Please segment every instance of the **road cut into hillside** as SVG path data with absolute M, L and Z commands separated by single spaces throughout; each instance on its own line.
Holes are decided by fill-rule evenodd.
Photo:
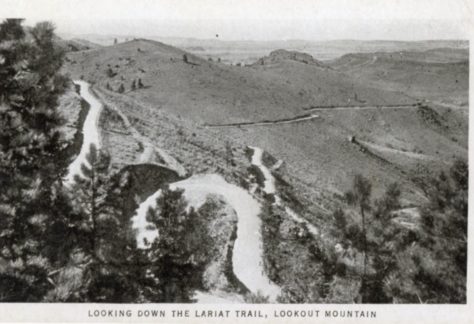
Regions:
M 298 223 L 305 224 L 309 232 L 314 236 L 319 235 L 319 230 L 312 224 L 300 216 L 293 210 L 289 207 L 284 205 L 281 199 L 276 191 L 275 180 L 269 169 L 262 163 L 263 150 L 257 147 L 248 147 L 253 150 L 251 161 L 252 164 L 260 169 L 265 178 L 264 185 L 262 189 L 267 194 L 273 195 L 275 200 L 274 204 L 278 206 L 283 206 L 287 214 Z
M 80 87 L 79 94 L 89 105 L 89 110 L 82 129 L 83 141 L 80 152 L 74 161 L 69 166 L 67 175 L 65 181 L 66 184 L 72 184 L 75 175 L 81 175 L 81 164 L 88 165 L 86 157 L 89 152 L 91 144 L 95 145 L 98 148 L 100 148 L 100 138 L 98 126 L 98 122 L 103 106 L 101 102 L 91 93 L 90 86 L 86 81 L 77 80 L 73 82 Z
M 261 221 L 259 216 L 261 209 L 260 203 L 241 187 L 226 182 L 224 178 L 217 174 L 198 174 L 184 180 L 170 184 L 171 189 L 183 189 L 188 206 L 192 206 L 197 209 L 205 202 L 208 195 L 220 195 L 235 211 L 238 217 L 237 236 L 234 246 L 232 263 L 234 275 L 253 293 L 260 292 L 264 295 L 269 296 L 270 301 L 275 301 L 280 292 L 280 288 L 276 285 L 266 276 L 263 265 L 263 255 L 261 231 Z M 136 214 L 132 219 L 133 226 L 137 231 L 138 244 L 142 248 L 147 248 L 149 245 L 143 243 L 143 238 L 147 239 L 148 243 L 158 237 L 158 230 L 146 221 L 146 213 L 150 207 L 156 207 L 156 200 L 162 192 L 158 191 L 143 202 L 139 207 Z

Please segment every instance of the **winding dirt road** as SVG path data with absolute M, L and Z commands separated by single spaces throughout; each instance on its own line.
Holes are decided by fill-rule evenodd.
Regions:
M 253 293 L 259 292 L 270 297 L 270 301 L 275 301 L 280 292 L 279 287 L 270 281 L 264 272 L 263 263 L 263 254 L 261 232 L 261 221 L 259 217 L 261 206 L 246 190 L 227 182 L 219 174 L 200 174 L 170 185 L 170 189 L 184 189 L 184 195 L 189 205 L 197 209 L 205 202 L 207 196 L 211 194 L 222 196 L 235 211 L 238 217 L 237 236 L 233 251 L 233 272 L 242 283 Z M 158 236 L 158 231 L 151 226 L 146 220 L 146 213 L 149 208 L 156 206 L 156 199 L 162 192 L 158 191 L 149 197 L 141 204 L 132 220 L 133 226 L 137 231 L 138 244 L 142 248 L 149 247 L 142 242 L 144 237 L 150 242 Z
M 240 127 L 244 127 L 265 126 L 274 125 L 289 124 L 302 122 L 311 120 L 319 118 L 319 115 L 313 114 L 307 114 L 309 115 L 300 116 L 289 119 L 282 119 L 271 121 L 251 122 L 247 122 L 227 124 L 205 124 L 204 127 L 213 128 L 217 128 Z
M 365 110 L 376 110 L 397 109 L 416 109 L 419 107 L 417 106 L 412 104 L 408 104 L 406 105 L 396 105 L 374 106 L 347 106 L 325 107 L 317 107 L 305 108 L 305 110 L 310 111 L 344 111 Z
M 316 227 L 300 216 L 288 206 L 285 206 L 276 191 L 275 180 L 269 169 L 262 163 L 263 150 L 257 147 L 248 146 L 254 151 L 252 156 L 251 163 L 260 169 L 263 174 L 265 178 L 263 190 L 265 193 L 274 195 L 275 200 L 274 204 L 278 206 L 284 206 L 285 212 L 297 222 L 300 223 L 305 224 L 309 232 L 314 236 L 319 236 L 319 231 Z
M 232 263 L 234 273 L 238 278 L 251 292 L 256 293 L 260 292 L 264 295 L 269 296 L 270 301 L 275 301 L 280 292 L 280 288 L 268 279 L 264 271 L 263 264 L 263 254 L 261 232 L 261 221 L 259 217 L 261 206 L 247 191 L 238 186 L 228 183 L 219 174 L 200 174 L 170 185 L 171 189 L 179 188 L 184 189 L 184 195 L 189 205 L 198 208 L 206 201 L 206 197 L 211 194 L 223 196 L 229 205 L 235 210 L 238 217 L 237 236 L 234 246 Z M 87 164 L 86 157 L 91 144 L 95 144 L 99 149 L 100 143 L 98 120 L 104 105 L 91 93 L 89 83 L 82 81 L 74 81 L 80 88 L 80 96 L 89 103 L 90 108 L 83 127 L 84 139 L 80 153 L 69 167 L 69 172 L 66 180 L 68 184 L 73 180 L 75 175 L 80 173 L 81 164 Z M 145 219 L 149 207 L 156 207 L 156 199 L 162 194 L 160 189 L 144 201 L 138 208 L 135 215 L 132 219 L 132 226 L 137 232 L 137 242 L 139 247 L 145 249 L 158 237 L 159 233 L 157 229 Z M 152 149 L 159 150 L 139 134 L 133 134 L 144 141 L 146 155 L 151 154 Z
M 73 162 L 69 165 L 68 174 L 65 179 L 65 184 L 71 184 L 74 180 L 74 175 L 82 175 L 81 168 L 82 164 L 88 165 L 86 157 L 89 152 L 90 146 L 92 143 L 98 148 L 100 148 L 100 138 L 98 126 L 98 122 L 103 106 L 101 102 L 90 92 L 90 86 L 86 81 L 77 80 L 73 82 L 80 87 L 80 96 L 88 103 L 90 107 L 82 129 L 83 137 L 83 142 L 80 153 Z

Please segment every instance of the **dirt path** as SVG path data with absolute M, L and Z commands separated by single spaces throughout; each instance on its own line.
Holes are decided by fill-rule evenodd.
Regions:
M 236 123 L 228 124 L 205 124 L 204 127 L 215 128 L 238 127 L 243 127 L 264 126 L 286 124 L 297 123 L 314 119 L 319 118 L 320 115 L 310 114 L 308 115 L 300 116 L 290 119 L 283 119 L 271 121 L 251 122 Z
M 396 105 L 374 106 L 349 106 L 327 107 L 313 107 L 305 109 L 305 110 L 310 111 L 341 111 L 348 110 L 346 111 L 363 110 L 375 110 L 380 109 L 378 110 L 389 109 L 416 109 L 419 107 L 418 106 L 410 104 L 408 105 Z
M 377 144 L 365 141 L 359 140 L 357 140 L 359 143 L 369 148 L 382 152 L 397 154 L 403 155 L 407 157 L 421 160 L 430 161 L 438 161 L 439 159 L 430 155 L 399 150 L 397 149 L 391 148 Z
M 371 65 L 373 65 L 378 59 L 378 58 L 375 54 L 371 59 L 367 61 L 356 66 L 351 67 L 350 70 L 357 69 Z
M 238 217 L 237 236 L 233 251 L 233 270 L 238 279 L 253 293 L 260 292 L 270 297 L 270 301 L 275 301 L 280 292 L 279 287 L 270 281 L 264 271 L 262 258 L 263 254 L 261 232 L 261 221 L 259 217 L 261 206 L 247 191 L 235 185 L 227 183 L 219 174 L 200 174 L 170 185 L 171 189 L 179 188 L 184 189 L 184 195 L 189 205 L 197 209 L 205 202 L 207 196 L 211 194 L 222 196 L 235 211 Z M 142 242 L 144 237 L 150 242 L 158 236 L 158 231 L 146 221 L 146 213 L 149 208 L 156 206 L 156 199 L 162 192 L 158 191 L 147 199 L 138 207 L 136 215 L 132 218 L 133 228 L 137 229 L 137 233 L 138 245 L 142 248 L 149 247 Z
M 137 157 L 137 164 L 150 163 L 154 163 L 158 165 L 162 165 L 155 162 L 154 153 L 157 153 L 165 163 L 165 167 L 169 168 L 175 171 L 183 178 L 187 173 L 185 169 L 174 157 L 169 154 L 164 150 L 156 146 L 147 138 L 140 133 L 131 123 L 128 117 L 118 108 L 112 104 L 107 105 L 116 112 L 121 118 L 124 123 L 126 128 L 130 131 L 135 140 L 143 145 L 143 151 L 141 155 Z M 104 97 L 105 96 L 98 91 L 99 98 L 107 104 L 108 100 Z
M 313 236 L 319 236 L 319 231 L 316 227 L 300 216 L 288 206 L 285 206 L 276 191 L 275 180 L 269 169 L 262 163 L 263 150 L 257 147 L 248 146 L 253 150 L 253 153 L 251 161 L 252 164 L 260 169 L 263 174 L 265 178 L 263 190 L 266 194 L 270 194 L 274 195 L 275 200 L 274 204 L 278 206 L 283 206 L 287 214 L 292 218 L 298 223 L 302 223 L 306 225 L 309 231 Z
M 261 205 L 248 192 L 238 186 L 227 183 L 220 175 L 214 174 L 195 175 L 183 181 L 176 182 L 170 185 L 171 189 L 181 188 L 185 190 L 184 195 L 189 205 L 198 208 L 204 203 L 209 194 L 221 195 L 236 212 L 238 217 L 237 234 L 233 252 L 233 271 L 240 281 L 253 293 L 259 292 L 270 297 L 270 301 L 274 302 L 280 293 L 279 287 L 270 281 L 265 274 L 262 259 L 263 255 L 261 233 L 261 222 L 259 216 Z M 98 120 L 103 107 L 102 103 L 91 93 L 89 84 L 82 81 L 75 81 L 80 87 L 80 94 L 91 106 L 83 127 L 84 137 L 84 142 L 79 155 L 69 168 L 68 181 L 72 181 L 74 175 L 80 172 L 81 163 L 86 163 L 86 157 L 90 144 L 95 144 L 98 148 L 100 144 Z M 132 228 L 137 231 L 137 244 L 139 248 L 146 249 L 159 235 L 157 228 L 146 220 L 146 216 L 150 207 L 156 207 L 156 199 L 163 193 L 159 190 L 141 203 L 132 219 Z M 164 151 L 154 146 L 132 126 L 127 117 L 119 110 L 113 107 L 116 112 L 121 116 L 127 128 L 131 131 L 132 135 L 144 145 L 144 150 L 138 158 L 138 162 L 147 162 L 150 158 L 156 150 L 168 165 L 183 172 L 181 165 Z M 207 294 L 201 292 L 202 300 L 223 300 L 221 298 Z
M 82 174 L 81 169 L 82 164 L 88 165 L 86 157 L 89 152 L 90 146 L 92 143 L 98 148 L 100 148 L 100 138 L 98 126 L 98 122 L 103 106 L 101 102 L 90 92 L 90 85 L 86 82 L 77 80 L 73 82 L 80 87 L 80 96 L 88 103 L 90 107 L 82 129 L 83 137 L 83 143 L 79 154 L 73 162 L 69 165 L 68 174 L 65 179 L 65 183 L 70 185 L 74 180 L 74 176 Z
M 468 108 L 467 106 L 463 106 L 451 103 L 447 103 L 439 101 L 428 101 L 428 102 L 433 104 L 436 105 L 446 108 L 448 108 L 456 110 L 456 109 L 463 110 L 468 110 Z

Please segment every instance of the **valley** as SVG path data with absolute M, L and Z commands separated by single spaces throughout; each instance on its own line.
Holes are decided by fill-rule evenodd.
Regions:
M 326 62 L 319 61 L 306 54 L 281 50 L 273 52 L 247 66 L 231 66 L 210 61 L 159 42 L 138 39 L 116 45 L 69 53 L 64 69 L 81 87 L 80 93 L 92 108 L 85 121 L 85 133 L 92 134 L 94 139 L 84 138 L 84 145 L 95 144 L 102 147 L 110 154 L 113 169 L 151 164 L 174 171 L 182 180 L 167 183 L 148 183 L 139 193 L 140 203 L 133 213 L 129 212 L 139 248 L 146 250 L 159 235 L 159 229 L 147 221 L 148 208 L 155 206 L 165 184 L 172 189 L 182 188 L 188 205 L 198 210 L 211 197 L 220 197 L 237 216 L 235 241 L 232 248 L 232 270 L 238 280 L 254 295 L 263 294 L 271 303 L 281 299 L 282 292 L 298 295 L 291 279 L 269 279 L 266 274 L 270 271 L 264 245 L 271 244 L 261 234 L 268 225 L 260 219 L 269 205 L 287 218 L 284 222 L 308 231 L 315 242 L 326 249 L 337 245 L 331 233 L 333 226 L 331 213 L 339 205 L 353 175 L 362 174 L 372 181 L 375 196 L 380 196 L 389 183 L 396 182 L 402 187 L 401 208 L 407 209 L 422 205 L 427 199 L 415 178 L 428 170 L 442 170 L 454 160 L 467 157 L 467 106 L 465 70 L 457 70 L 455 91 L 439 99 L 439 88 L 452 87 L 450 78 L 443 78 L 443 74 L 454 70 L 443 65 L 461 66 L 465 57 L 462 50 L 449 51 L 432 49 L 425 52 L 409 52 L 393 56 L 384 53 L 348 55 Z M 437 68 L 422 75 L 441 73 L 436 84 L 417 79 L 415 88 L 406 86 L 406 80 L 373 71 L 394 69 L 393 64 L 404 64 L 405 60 L 411 65 Z M 238 290 L 222 287 L 196 292 L 197 302 L 243 301 Z M 417 218 L 404 218 L 400 225 L 416 229 Z M 416 69 L 405 70 L 406 78 L 419 78 Z M 289 266 L 289 275 L 302 271 Z M 94 95 L 89 94 L 86 81 L 92 85 Z M 71 166 L 80 163 L 83 151 Z M 91 125 L 100 126 L 95 136 Z M 318 298 L 320 288 L 311 288 Z M 104 107 L 97 111 L 98 99 Z M 294 251 L 304 248 L 296 243 Z

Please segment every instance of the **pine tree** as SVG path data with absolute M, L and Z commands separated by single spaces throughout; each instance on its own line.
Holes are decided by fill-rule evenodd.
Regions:
M 356 206 L 359 210 L 361 218 L 362 237 L 363 251 L 364 256 L 363 267 L 363 279 L 365 279 L 367 272 L 367 241 L 366 218 L 366 212 L 371 209 L 370 201 L 371 191 L 371 184 L 368 179 L 359 174 L 354 177 L 352 188 L 353 189 L 345 194 L 346 201 L 351 205 Z
M 59 74 L 64 54 L 54 43 L 54 26 L 47 22 L 39 23 L 29 31 L 31 37 L 27 38 L 20 19 L 8 19 L 0 24 L 0 104 L 0 184 L 0 256 L 7 265 L 0 268 L 0 300 L 5 301 L 40 301 L 51 286 L 48 275 L 53 261 L 45 256 L 50 247 L 44 238 L 48 230 L 56 221 L 57 214 L 67 210 L 67 199 L 63 198 L 61 183 L 67 169 L 67 160 L 64 155 L 66 143 L 62 142 L 59 127 L 63 124 L 57 109 L 58 98 L 65 90 L 67 82 L 65 77 Z
M 110 160 L 109 156 L 91 145 L 86 164 L 81 167 L 82 175 L 75 175 L 75 183 L 71 190 L 78 216 L 75 220 L 75 226 L 81 229 L 81 234 L 76 247 L 81 249 L 87 257 L 86 276 L 86 286 L 80 288 L 83 292 L 85 301 L 130 302 L 135 301 L 138 293 L 137 280 L 145 275 L 141 270 L 133 265 L 137 260 L 139 254 L 131 228 L 130 220 L 124 215 L 120 205 L 122 189 L 128 185 L 127 177 L 113 177 L 109 170 Z
M 360 299 L 365 303 L 370 302 L 375 303 L 386 302 L 390 302 L 390 298 L 386 296 L 383 290 L 383 280 L 390 269 L 384 267 L 384 265 L 393 267 L 394 259 L 391 248 L 386 249 L 388 243 L 394 236 L 390 229 L 394 227 L 389 221 L 385 214 L 389 214 L 392 210 L 392 207 L 398 205 L 397 201 L 398 196 L 392 198 L 391 194 L 397 186 L 395 185 L 389 187 L 388 193 L 379 203 L 385 207 L 379 207 L 379 218 L 384 223 L 377 224 L 371 216 L 369 219 L 369 212 L 375 209 L 372 205 L 371 200 L 371 184 L 369 180 L 360 175 L 356 175 L 353 182 L 352 189 L 345 194 L 346 201 L 351 205 L 357 207 L 361 217 L 360 226 L 356 223 L 346 227 L 345 236 L 353 245 L 363 253 L 363 270 L 361 276 Z M 339 226 L 343 228 L 344 222 L 340 215 L 335 214 L 336 218 L 339 222 Z M 385 259 L 381 258 L 384 253 L 388 253 Z M 372 271 L 368 274 L 369 262 Z M 378 235 L 373 235 L 373 232 L 378 230 Z M 372 239 L 378 236 L 377 240 Z
M 149 210 L 147 219 L 156 225 L 160 234 L 156 241 L 151 246 L 151 259 L 153 263 L 155 276 L 159 281 L 155 298 L 160 302 L 190 302 L 192 291 L 201 287 L 202 276 L 207 259 L 207 252 L 210 242 L 210 238 L 203 218 L 192 208 L 187 212 L 182 190 L 173 191 L 168 188 L 164 188 L 161 195 L 157 199 L 157 208 Z
M 451 303 L 466 303 L 467 247 L 468 201 L 468 164 L 458 159 L 451 167 L 448 172 L 442 172 L 430 182 L 427 189 L 429 202 L 421 211 L 421 219 L 422 225 L 421 237 L 413 261 L 416 267 L 411 274 L 411 281 L 417 285 L 418 291 L 418 298 L 424 302 Z
M 334 213 L 339 228 L 346 228 L 345 238 L 364 254 L 364 267 L 360 292 L 362 302 L 379 303 L 395 302 L 410 303 L 462 303 L 466 301 L 467 217 L 467 190 L 468 168 L 466 162 L 456 161 L 448 172 L 441 172 L 438 176 L 425 184 L 425 192 L 430 200 L 421 210 L 421 218 L 418 225 L 414 218 L 413 228 L 408 228 L 394 221 L 401 206 L 400 202 L 401 190 L 397 183 L 389 185 L 383 197 L 372 204 L 370 200 L 370 182 L 360 176 L 355 177 L 352 191 L 346 194 L 347 201 L 358 208 L 361 215 L 361 226 L 358 222 L 345 226 L 341 220 L 341 212 Z
M 136 82 L 137 81 L 133 80 L 131 85 L 131 89 L 132 91 L 136 90 Z
M 373 269 L 373 273 L 366 277 L 361 288 L 362 301 L 372 303 L 385 303 L 392 302 L 394 297 L 387 290 L 386 284 L 387 280 L 394 272 L 398 271 L 397 258 L 397 254 L 404 249 L 412 242 L 410 237 L 405 235 L 410 232 L 392 221 L 394 212 L 400 208 L 400 201 L 401 191 L 398 183 L 392 183 L 387 188 L 382 198 L 376 200 L 372 209 L 372 217 L 366 222 L 368 223 L 366 233 L 369 247 L 366 253 L 370 255 L 371 264 Z
M 121 83 L 117 91 L 119 93 L 124 93 L 125 91 L 125 89 L 123 83 Z
M 93 258 L 98 259 L 102 257 L 100 251 L 101 246 L 100 241 L 104 232 L 103 222 L 108 223 L 113 220 L 108 215 L 109 210 L 105 200 L 107 192 L 108 171 L 110 158 L 92 144 L 89 152 L 86 157 L 88 165 L 82 164 L 81 167 L 82 175 L 75 175 L 73 188 L 74 200 L 79 211 L 83 213 L 83 217 L 81 226 L 86 231 L 89 242 L 83 242 L 86 248 L 85 249 Z

